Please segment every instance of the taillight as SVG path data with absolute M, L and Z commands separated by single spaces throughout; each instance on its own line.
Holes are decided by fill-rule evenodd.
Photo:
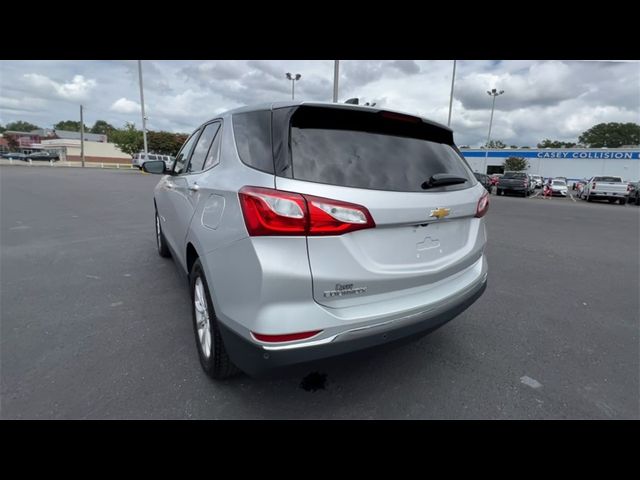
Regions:
M 305 235 L 309 236 L 332 235 L 338 235 L 366 228 L 374 228 L 375 224 L 368 210 L 363 206 L 325 198 L 282 191 L 260 187 L 247 187 L 240 188 L 239 197 L 247 229 L 250 236 L 278 235 L 285 236 Z
M 349 203 L 318 197 L 308 195 L 304 195 L 306 200 L 310 218 L 309 231 L 308 235 L 337 235 L 362 229 L 371 228 L 375 227 L 375 223 L 367 209 L 361 206 Z
M 280 342 L 284 342 L 307 339 L 312 337 L 323 331 L 321 330 L 316 330 L 318 331 L 298 332 L 300 333 L 283 334 L 269 335 L 252 332 L 253 337 L 260 341 L 265 342 L 273 343 Z
M 487 212 L 489 207 L 489 195 L 486 191 L 482 196 L 478 202 L 475 217 L 480 218 L 484 216 Z
M 592 189 L 595 190 L 596 188 L 596 183 L 593 183 L 592 185 Z

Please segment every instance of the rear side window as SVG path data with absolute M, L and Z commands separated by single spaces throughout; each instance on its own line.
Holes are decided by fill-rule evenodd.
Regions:
M 242 162 L 249 166 L 265 172 L 274 173 L 274 168 L 271 135 L 271 111 L 255 111 L 253 112 L 238 113 L 233 115 L 233 127 L 238 153 Z
M 442 187 L 437 190 L 457 190 L 467 188 L 474 184 L 472 174 L 452 144 L 451 132 L 424 122 L 419 118 L 383 112 L 369 112 L 302 106 L 292 115 L 290 125 L 291 162 L 295 179 L 348 187 L 393 191 L 422 192 L 421 184 L 434 174 L 443 173 L 456 175 L 467 179 L 467 183 Z
M 515 178 L 527 178 L 527 174 L 526 173 L 512 172 L 507 172 L 509 173 L 505 173 L 502 178 L 506 179 Z

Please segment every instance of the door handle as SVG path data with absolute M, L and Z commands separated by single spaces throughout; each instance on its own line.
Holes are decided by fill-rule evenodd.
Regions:
M 189 190 L 195 192 L 199 191 L 200 187 L 196 184 L 193 184 L 188 187 Z

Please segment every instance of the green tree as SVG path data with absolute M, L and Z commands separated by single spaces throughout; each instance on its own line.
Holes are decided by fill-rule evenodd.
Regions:
M 163 131 L 149 131 L 147 135 L 148 145 L 148 150 L 151 152 L 166 155 L 176 156 L 182 145 L 186 140 L 187 136 L 186 134 L 179 134 Z
M 6 129 L 4 126 L 0 125 L 0 133 L 2 133 L 7 130 Z
M 59 130 L 69 131 L 76 132 L 80 132 L 80 121 L 67 120 L 65 121 L 60 121 L 54 125 L 54 129 Z M 89 132 L 89 129 L 85 124 L 84 127 L 85 132 Z
M 609 123 L 603 123 L 596 125 L 584 132 L 578 139 L 579 143 L 584 144 L 591 148 L 598 148 L 602 147 L 615 148 L 625 145 L 640 145 L 640 125 L 635 123 L 621 123 L 611 122 Z
M 555 140 L 545 139 L 543 141 L 537 144 L 537 148 L 568 148 L 575 147 L 577 143 L 569 142 L 564 142 Z
M 6 130 L 13 131 L 28 132 L 41 128 L 36 125 L 23 121 L 14 121 L 16 122 L 11 122 L 6 125 Z
M 103 134 L 109 137 L 115 129 L 112 125 L 107 122 L 103 120 L 97 120 L 91 128 L 89 133 L 98 134 Z
M 526 159 L 518 157 L 509 157 L 503 162 L 504 171 L 522 171 L 528 169 L 529 165 Z
M 126 123 L 124 129 L 117 129 L 113 130 L 110 140 L 117 146 L 119 147 L 122 152 L 132 155 L 141 151 L 143 147 L 143 143 L 142 132 L 136 129 L 134 123 Z
M 492 140 L 485 144 L 485 148 L 494 149 L 504 149 L 507 145 L 500 140 Z
M 530 149 L 530 147 L 528 146 L 522 146 L 519 148 L 524 149 Z

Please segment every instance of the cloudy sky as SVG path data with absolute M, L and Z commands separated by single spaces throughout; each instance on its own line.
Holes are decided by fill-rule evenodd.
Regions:
M 460 145 L 478 146 L 486 141 L 491 105 L 488 89 L 497 88 L 506 92 L 496 100 L 492 137 L 508 144 L 533 146 L 544 138 L 574 142 L 584 130 L 600 122 L 640 122 L 640 62 L 560 61 L 472 61 L 458 61 L 457 67 L 452 119 L 456 142 Z M 293 61 L 242 60 L 241 61 L 143 61 L 144 87 L 149 129 L 189 133 L 202 122 L 225 110 L 248 104 L 290 99 L 291 83 L 285 77 L 285 72 L 300 73 L 303 77 L 296 84 L 296 99 L 315 101 L 331 101 L 333 84 L 333 60 Z M 17 120 L 25 120 L 43 127 L 50 127 L 59 120 L 77 119 L 79 104 L 85 105 L 85 123 L 89 125 L 101 118 L 118 127 L 130 121 L 141 126 L 137 61 L 2 61 L 0 70 L 0 125 Z M 446 125 L 453 61 L 397 61 L 343 60 L 340 64 L 340 102 L 354 96 L 388 108 L 419 114 Z

